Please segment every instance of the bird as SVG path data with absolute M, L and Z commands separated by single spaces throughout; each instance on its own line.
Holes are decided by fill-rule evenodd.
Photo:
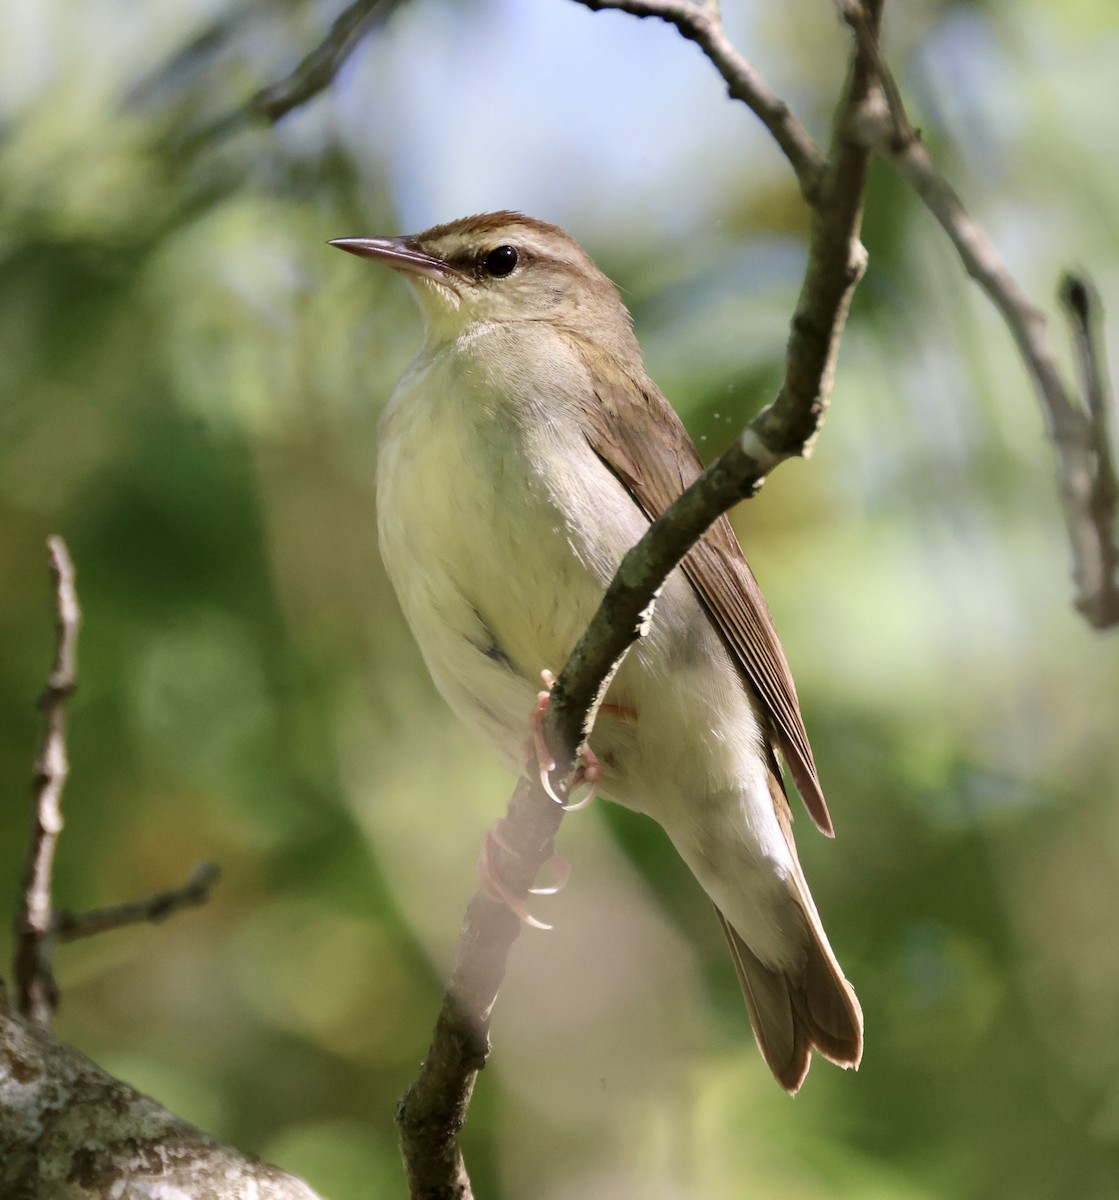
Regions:
M 424 320 L 424 344 L 398 382 L 379 418 L 376 493 L 378 541 L 388 576 L 436 687 L 460 719 L 515 773 L 525 766 L 525 729 L 536 706 L 541 673 L 561 667 L 589 622 L 627 549 L 703 468 L 680 418 L 645 371 L 632 320 L 616 287 L 568 233 L 544 221 L 505 209 L 442 223 L 409 237 L 334 239 L 330 245 L 395 269 L 411 286 Z M 790 671 L 769 610 L 729 521 L 719 517 L 665 582 L 647 628 L 620 664 L 590 739 L 605 796 L 658 822 L 717 910 L 761 1055 L 780 1086 L 795 1095 L 816 1053 L 847 1069 L 859 1066 L 863 1045 L 863 1011 L 827 939 L 797 855 L 781 761 L 785 763 L 812 820 L 829 837 L 833 830 Z

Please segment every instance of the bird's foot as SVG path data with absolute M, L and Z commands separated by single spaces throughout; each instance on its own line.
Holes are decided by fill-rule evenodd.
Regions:
M 565 806 L 567 812 L 579 811 L 589 806 L 596 797 L 602 773 L 601 764 L 588 744 L 584 744 L 580 753 L 580 759 L 574 780 L 568 794 L 569 798 Z M 587 792 L 580 800 L 572 802 L 570 798 L 578 788 L 587 785 Z
M 538 693 L 531 720 L 531 733 L 525 748 L 530 763 L 535 763 L 539 770 L 539 776 L 542 788 L 556 803 L 562 803 L 551 788 L 550 777 L 556 766 L 555 761 L 549 750 L 543 734 L 543 719 L 548 707 L 551 689 L 554 685 L 555 679 L 551 671 L 545 669 L 540 673 L 546 688 Z
M 505 819 L 501 818 L 482 838 L 482 852 L 478 864 L 478 878 L 480 889 L 488 898 L 509 908 L 522 924 L 541 930 L 552 930 L 552 926 L 535 918 L 528 913 L 522 901 L 511 890 L 502 878 L 497 862 L 497 848 L 518 858 L 520 854 L 505 841 L 502 832 Z M 571 864 L 557 852 L 549 858 L 549 864 L 556 876 L 556 882 L 550 886 L 529 888 L 529 893 L 535 895 L 555 895 L 565 886 L 571 875 Z
M 553 673 L 547 668 L 540 673 L 546 688 L 538 693 L 531 721 L 531 735 L 526 749 L 531 761 L 538 767 L 541 786 L 545 793 L 556 803 L 571 811 L 577 811 L 588 806 L 595 798 L 602 773 L 600 763 L 588 744 L 584 744 L 580 751 L 580 760 L 566 802 L 558 796 L 551 784 L 551 774 L 555 771 L 556 763 L 548 748 L 543 733 L 543 721 L 550 699 L 550 693 L 555 681 Z M 586 796 L 574 803 L 570 802 L 570 796 L 585 783 L 589 789 Z

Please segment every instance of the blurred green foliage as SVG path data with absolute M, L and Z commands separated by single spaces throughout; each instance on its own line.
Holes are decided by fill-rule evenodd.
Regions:
M 15 908 L 36 712 L 52 644 L 43 540 L 63 533 L 77 562 L 85 618 L 57 882 L 59 904 L 78 908 L 142 895 L 184 879 L 200 858 L 220 861 L 225 878 L 206 910 L 60 950 L 61 1032 L 105 1066 L 216 1134 L 300 1173 L 333 1200 L 401 1193 L 391 1109 L 424 1053 L 483 829 L 503 808 L 511 783 L 457 727 L 428 682 L 378 563 L 373 503 L 376 412 L 419 342 L 418 320 L 400 283 L 324 247 L 331 236 L 402 231 L 485 207 L 522 206 L 569 226 L 624 288 L 653 372 L 711 454 L 773 390 L 803 257 L 804 216 L 778 156 L 697 55 L 665 28 L 571 5 L 414 0 L 347 65 L 332 90 L 273 129 L 212 130 L 256 87 L 279 78 L 319 39 L 339 5 L 13 0 L 0 10 L 0 657 L 0 881 Z M 793 663 L 839 836 L 829 844 L 798 820 L 804 863 L 837 950 L 866 1007 L 867 1056 L 857 1076 L 817 1064 L 795 1104 L 774 1088 L 757 1055 L 709 908 L 655 826 L 603 803 L 563 828 L 575 879 L 546 909 L 555 934 L 525 934 L 516 950 L 466 1137 L 478 1193 L 489 1197 L 1092 1198 L 1119 1197 L 1118 650 L 1074 617 L 1051 466 L 1029 390 L 1004 333 L 925 217 L 887 171 L 875 169 L 866 219 L 871 269 L 857 297 L 829 422 L 812 464 L 788 464 L 736 519 Z M 1065 262 L 1090 265 L 1113 315 L 1119 310 L 1113 103 L 1119 20 L 1108 0 L 891 4 L 889 45 L 925 136 L 1034 295 L 1047 300 Z M 822 137 L 842 67 L 843 35 L 825 5 L 726 3 L 730 29 Z

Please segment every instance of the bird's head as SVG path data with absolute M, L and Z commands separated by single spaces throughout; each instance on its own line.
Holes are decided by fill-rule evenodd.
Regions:
M 570 236 L 558 227 L 514 212 L 503 211 L 473 216 L 438 225 L 416 235 L 396 238 L 342 238 L 329 243 L 343 250 L 384 263 L 403 274 L 415 292 L 424 315 L 429 345 L 455 339 L 475 324 L 544 321 L 606 346 L 628 346 L 632 339 L 630 318 L 613 284 Z

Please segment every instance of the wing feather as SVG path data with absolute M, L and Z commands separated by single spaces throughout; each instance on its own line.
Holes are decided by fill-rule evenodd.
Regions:
M 826 835 L 834 835 L 800 710 L 793 680 L 766 602 L 726 516 L 718 519 L 683 560 L 683 569 L 754 691 L 811 818 Z M 598 348 L 580 347 L 591 380 L 594 400 L 587 405 L 586 435 L 593 450 L 620 480 L 651 522 L 703 471 L 699 455 L 675 411 L 647 376 L 633 377 Z

